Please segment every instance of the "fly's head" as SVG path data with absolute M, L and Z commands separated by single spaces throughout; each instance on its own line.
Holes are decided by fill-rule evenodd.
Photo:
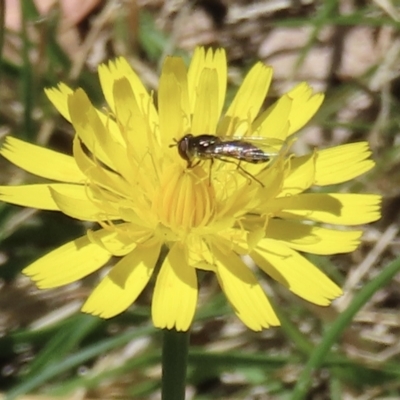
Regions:
M 177 141 L 177 146 L 180 157 L 184 159 L 187 163 L 187 167 L 191 169 L 193 159 L 194 159 L 196 153 L 192 143 L 193 135 L 191 134 L 186 134 L 186 135 L 181 138 L 181 139 Z

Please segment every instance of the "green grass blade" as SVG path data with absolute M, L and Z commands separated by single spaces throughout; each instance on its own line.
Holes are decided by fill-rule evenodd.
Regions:
M 298 400 L 303 399 L 307 396 L 307 391 L 311 383 L 313 371 L 320 367 L 329 353 L 332 347 L 340 337 L 341 335 L 349 325 L 356 314 L 369 300 L 377 291 L 387 285 L 400 270 L 400 258 L 390 263 L 377 277 L 362 288 L 354 298 L 352 302 L 346 310 L 340 315 L 332 326 L 326 333 L 321 342 L 315 349 L 304 368 L 298 380 L 294 390 L 292 400 Z

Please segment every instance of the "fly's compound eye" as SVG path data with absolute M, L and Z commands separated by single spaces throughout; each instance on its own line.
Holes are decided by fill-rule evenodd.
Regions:
M 177 142 L 178 152 L 181 158 L 188 162 L 189 165 L 191 160 L 190 142 L 190 138 L 194 136 L 190 134 L 188 134 L 183 137 Z

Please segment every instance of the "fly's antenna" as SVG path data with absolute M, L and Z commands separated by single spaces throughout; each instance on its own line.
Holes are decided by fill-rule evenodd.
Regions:
M 173 139 L 175 143 L 169 145 L 169 149 L 170 148 L 178 146 L 179 141 L 174 138 Z

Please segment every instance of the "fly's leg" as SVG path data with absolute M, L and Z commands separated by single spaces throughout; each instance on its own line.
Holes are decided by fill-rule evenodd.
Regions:
M 199 160 L 193 164 L 191 163 L 193 162 L 189 161 L 187 163 L 187 168 L 190 169 L 194 168 L 198 165 L 199 165 L 202 160 Z
M 252 178 L 255 181 L 261 185 L 261 187 L 264 187 L 264 184 L 258 179 L 253 175 L 247 171 L 240 165 L 240 161 L 236 164 L 237 163 L 233 163 L 237 165 L 237 169 L 250 178 L 250 182 Z
M 212 157 L 210 160 L 209 175 L 209 186 L 211 186 L 212 171 L 212 167 L 214 162 L 214 160 Z
M 236 162 L 232 160 L 224 158 L 220 158 L 221 161 L 229 163 L 236 165 L 236 166 L 239 171 L 250 179 L 249 183 L 251 183 L 251 179 L 255 181 L 263 187 L 264 187 L 264 184 L 258 179 L 253 175 L 247 171 L 240 165 L 240 161 Z

